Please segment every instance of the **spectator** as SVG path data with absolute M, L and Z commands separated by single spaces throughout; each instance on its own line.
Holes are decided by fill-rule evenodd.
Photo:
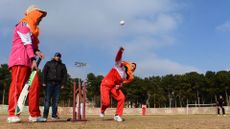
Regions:
M 61 88 L 64 88 L 64 84 L 66 83 L 67 77 L 67 72 L 65 64 L 62 63 L 61 58 L 61 54 L 57 52 L 54 56 L 52 60 L 47 62 L 44 67 L 42 72 L 43 78 L 43 85 L 45 88 L 45 97 L 44 108 L 43 117 L 47 119 L 48 117 L 50 104 L 52 98 L 52 117 L 50 117 L 54 120 L 59 119 L 59 116 L 57 115 L 58 107 L 58 102 Z
M 217 105 L 218 115 L 220 115 L 220 108 L 222 111 L 222 115 L 225 115 L 225 110 L 223 106 L 224 106 L 224 100 L 222 96 L 220 95 L 217 101 Z

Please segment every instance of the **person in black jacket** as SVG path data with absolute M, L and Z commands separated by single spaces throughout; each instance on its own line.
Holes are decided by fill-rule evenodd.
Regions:
M 46 118 L 48 117 L 50 104 L 52 98 L 52 119 L 54 120 L 59 119 L 58 115 L 57 114 L 58 106 L 58 102 L 61 88 L 64 88 L 64 84 L 66 83 L 67 77 L 67 72 L 65 64 L 62 63 L 61 59 L 61 55 L 58 51 L 54 56 L 52 60 L 47 62 L 44 67 L 42 71 L 43 83 L 44 88 L 45 86 L 45 97 L 44 108 L 43 117 Z
M 222 96 L 221 97 L 221 94 L 217 100 L 217 111 L 219 116 L 220 114 L 220 109 L 222 109 L 222 114 L 225 115 L 224 102 L 224 100 Z

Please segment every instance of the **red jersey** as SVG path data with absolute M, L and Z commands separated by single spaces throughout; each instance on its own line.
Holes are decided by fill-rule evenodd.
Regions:
M 104 78 L 102 81 L 103 85 L 105 85 L 112 88 L 113 87 L 116 85 L 120 85 L 125 82 L 127 82 L 127 78 L 127 74 L 125 68 L 126 64 L 129 64 L 126 62 L 122 61 L 122 57 L 123 51 L 120 49 L 117 53 L 115 60 L 115 64 L 113 68 L 110 71 Z M 133 80 L 133 75 L 129 75 Z M 131 82 L 129 81 L 128 82 Z M 130 80 L 129 78 L 128 81 L 129 79 Z

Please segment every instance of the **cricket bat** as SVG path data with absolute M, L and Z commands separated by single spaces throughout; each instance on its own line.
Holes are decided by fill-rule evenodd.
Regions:
M 25 104 L 27 97 L 27 96 L 29 92 L 30 87 L 37 72 L 37 70 L 32 70 L 32 73 L 30 75 L 28 80 L 24 86 L 22 90 L 18 99 L 17 104 L 15 110 L 15 115 L 16 115 L 20 114 L 23 110 L 23 108 Z M 37 67 L 38 66 L 41 60 L 41 58 L 38 58 L 36 62 L 37 63 Z

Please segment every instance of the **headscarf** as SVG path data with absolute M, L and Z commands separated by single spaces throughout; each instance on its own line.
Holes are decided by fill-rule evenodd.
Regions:
M 131 63 L 124 61 L 122 61 L 122 65 L 126 67 L 127 69 L 127 71 L 126 72 L 128 77 L 127 80 L 125 80 L 122 82 L 126 84 L 131 82 L 132 80 L 133 82 L 134 77 L 131 65 L 133 65 Z
M 34 49 L 38 49 L 38 46 L 39 42 L 38 38 L 40 31 L 37 23 L 39 22 L 40 18 L 44 17 L 45 15 L 43 14 L 45 13 L 38 10 L 33 10 L 35 11 L 30 12 L 27 14 L 26 15 L 20 22 L 26 22 L 29 26 L 32 33 L 33 39 L 33 41 Z

